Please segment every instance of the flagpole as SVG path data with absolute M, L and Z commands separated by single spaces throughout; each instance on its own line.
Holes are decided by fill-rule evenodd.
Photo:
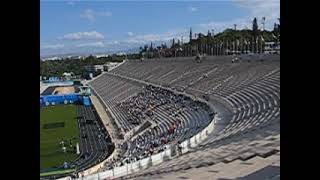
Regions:
M 261 44 L 261 52 L 264 53 L 264 50 L 263 45 L 265 41 L 262 35 L 261 37 L 261 41 L 262 39 Z
M 261 37 L 260 48 L 260 52 L 262 55 L 262 36 Z
M 221 55 L 219 54 L 220 46 L 220 41 L 217 41 L 216 46 L 216 52 L 217 56 Z
M 223 53 L 224 55 L 228 55 L 227 52 L 228 46 L 229 45 L 225 44 L 225 42 L 222 42 L 223 49 Z M 227 39 L 226 42 L 226 43 L 228 43 Z
M 225 50 L 227 56 L 228 54 L 227 49 L 228 51 L 229 46 L 228 39 L 226 42 L 226 47 Z
M 257 43 L 259 43 L 258 39 L 260 38 L 256 38 L 256 45 L 255 43 L 256 47 L 256 53 L 259 53 L 259 44 Z
M 218 41 L 216 47 L 217 45 L 217 55 L 222 55 L 222 53 L 221 49 L 222 49 L 221 45 L 221 41 Z
M 255 45 L 255 40 L 253 36 L 252 38 L 252 42 L 250 43 L 251 45 L 251 52 L 254 53 L 255 51 L 254 50 L 255 48 L 254 43 Z
M 214 42 L 214 54 L 217 56 L 218 55 L 217 50 L 217 42 Z
M 216 55 L 215 52 L 215 41 L 213 41 L 212 50 L 212 54 L 215 55 Z
M 215 43 L 215 52 L 214 52 L 216 56 L 219 56 L 219 52 L 220 46 L 221 41 L 219 40 L 218 42 L 218 39 Z
M 235 50 L 236 46 L 235 48 L 236 45 L 234 40 L 232 43 L 233 48 L 232 46 L 233 50 L 232 52 L 234 53 L 232 54 L 235 54 Z
M 219 51 L 220 53 L 220 41 L 218 41 L 216 45 L 216 53 L 218 57 L 220 55 Z
M 221 43 L 219 45 L 219 53 L 221 57 L 223 54 L 223 47 Z
M 210 49 L 211 55 L 215 55 L 213 53 L 214 44 L 212 42 Z
M 243 42 L 243 39 L 240 39 L 239 43 L 240 49 L 239 47 L 240 51 L 240 54 L 244 53 L 243 52 L 243 45 L 241 41 L 242 40 Z
M 218 56 L 222 54 L 221 47 L 222 49 L 221 44 L 221 42 L 219 42 L 221 41 L 217 42 L 217 54 Z
M 234 47 L 233 53 L 235 56 L 237 48 L 237 46 L 236 42 L 237 44 L 236 40 L 236 38 L 233 43 Z
M 246 52 L 244 53 L 248 54 L 248 44 L 247 40 L 245 40 L 245 44 Z

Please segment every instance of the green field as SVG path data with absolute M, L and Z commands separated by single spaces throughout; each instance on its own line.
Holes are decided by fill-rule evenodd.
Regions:
M 75 149 L 76 143 L 79 142 L 79 130 L 77 120 L 76 109 L 76 105 L 58 105 L 56 106 L 52 106 L 41 108 L 40 113 L 40 169 L 45 169 L 49 168 L 62 166 L 65 161 L 70 162 L 74 161 L 77 157 Z M 63 151 L 60 142 L 64 140 L 67 151 L 65 154 Z M 70 147 L 70 139 L 72 139 L 71 143 L 73 147 Z

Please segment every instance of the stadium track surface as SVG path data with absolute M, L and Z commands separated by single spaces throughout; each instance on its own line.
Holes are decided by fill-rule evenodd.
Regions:
M 99 118 L 95 111 L 91 106 L 89 107 L 81 105 L 77 105 L 78 124 L 80 131 L 80 149 L 81 153 L 79 158 L 74 163 L 77 167 L 78 171 L 86 169 L 100 162 L 109 156 L 112 152 L 114 148 L 109 135 Z
M 57 93 L 56 95 L 64 94 L 75 93 L 79 92 L 80 91 L 78 86 L 72 86 L 74 85 L 70 86 L 71 85 L 67 86 L 63 86 L 62 85 L 58 86 L 50 86 L 46 87 L 44 86 L 41 88 L 45 88 L 42 93 L 39 94 L 43 96 L 48 95 L 54 95 L 55 91 Z
M 49 86 L 51 87 L 47 87 L 41 94 L 42 95 L 52 95 L 56 87 L 57 86 Z

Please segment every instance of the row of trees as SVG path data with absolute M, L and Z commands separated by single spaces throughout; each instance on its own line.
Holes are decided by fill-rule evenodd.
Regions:
M 150 46 L 146 45 L 144 47 L 140 47 L 140 56 L 148 58 L 159 57 L 186 56 L 193 56 L 199 53 L 201 54 L 216 55 L 223 55 L 233 53 L 245 53 L 249 52 L 258 53 L 262 53 L 264 49 L 265 42 L 271 42 L 280 43 L 280 19 L 279 19 L 279 24 L 274 23 L 274 29 L 270 31 L 262 29 L 262 30 L 259 29 L 257 20 L 255 17 L 252 22 L 252 29 L 237 30 L 235 24 L 234 29 L 229 28 L 220 33 L 215 34 L 209 30 L 208 31 L 207 35 L 201 34 L 203 33 L 194 34 L 195 38 L 193 38 L 192 30 L 190 28 L 190 39 L 188 43 L 184 43 L 178 39 L 179 40 L 172 39 L 170 47 L 168 47 L 166 43 L 160 45 L 155 48 L 151 41 Z
M 80 58 L 66 58 L 59 60 L 50 60 L 44 61 L 40 59 L 40 76 L 50 77 L 51 76 L 55 76 L 60 77 L 65 72 L 72 72 L 76 75 L 81 77 L 82 78 L 87 76 L 87 72 L 86 71 L 85 66 L 92 65 L 102 65 L 107 63 L 108 62 L 122 62 L 122 61 L 125 57 L 124 55 L 118 56 L 119 55 L 114 55 L 106 57 L 101 57 L 97 58 L 91 55 L 87 57 L 79 59 Z

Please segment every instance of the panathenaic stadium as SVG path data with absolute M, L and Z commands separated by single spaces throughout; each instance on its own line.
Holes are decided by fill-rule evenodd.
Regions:
M 190 179 L 280 179 L 280 55 L 239 55 L 235 61 L 234 56 L 208 56 L 196 61 L 194 57 L 136 60 L 128 60 L 114 69 L 101 75 L 86 84 L 93 90 L 90 99 L 97 115 L 97 121 L 101 121 L 101 128 L 106 129 L 114 146 L 114 150 L 98 160 L 94 159 L 87 165 L 64 179 Z M 55 89 L 59 92 L 69 91 L 65 89 Z

